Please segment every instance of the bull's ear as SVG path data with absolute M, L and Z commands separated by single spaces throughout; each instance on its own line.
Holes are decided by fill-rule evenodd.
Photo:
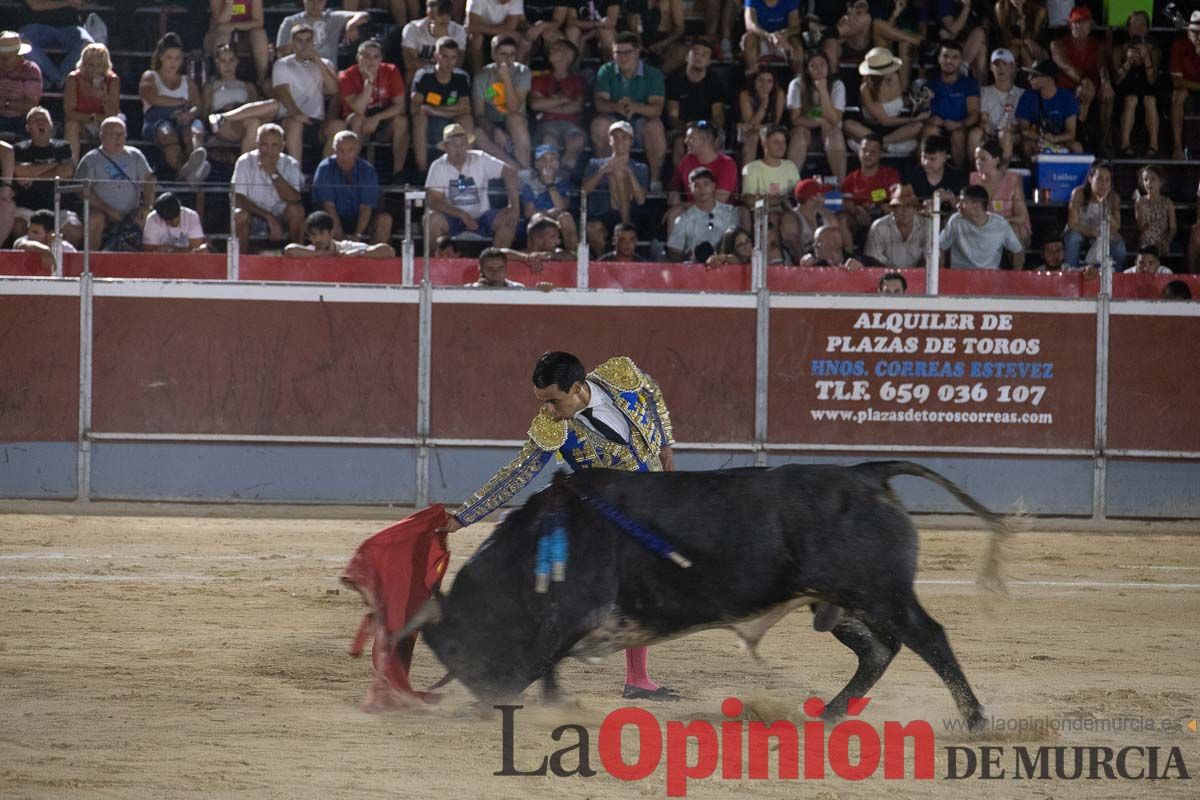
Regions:
M 443 616 L 442 611 L 440 597 L 434 594 L 409 621 L 403 629 L 390 638 L 393 645 L 402 641 L 428 624 L 434 624 L 441 621 Z

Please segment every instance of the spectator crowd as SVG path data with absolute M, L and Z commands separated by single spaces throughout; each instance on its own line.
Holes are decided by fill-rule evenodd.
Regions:
M 1187 120 L 1200 116 L 1200 12 L 1150 3 L 1102 27 L 1100 6 L 1037 0 L 642 0 L 426 0 L 420 2 L 210 0 L 200 29 L 160 36 L 144 68 L 127 73 L 117 20 L 108 20 L 109 43 L 79 0 L 7 0 L 0 42 L 0 244 L 49 256 L 56 234 L 63 248 L 203 253 L 234 241 L 242 252 L 276 251 L 287 257 L 392 257 L 401 186 L 425 189 L 422 226 L 433 253 L 488 252 L 479 285 L 509 286 L 501 262 L 573 259 L 581 246 L 596 260 L 695 262 L 716 269 L 749 261 L 756 208 L 768 216 L 767 262 L 778 265 L 905 268 L 925 265 L 935 247 L 951 269 L 1096 268 L 1106 251 L 1120 270 L 1200 272 L 1200 187 L 1181 187 L 1169 163 L 1190 160 Z M 1069 197 L 1035 202 L 1028 173 L 1047 155 L 1091 155 L 1095 161 Z M 1122 197 L 1122 169 L 1136 181 Z M 934 233 L 934 198 L 944 213 Z

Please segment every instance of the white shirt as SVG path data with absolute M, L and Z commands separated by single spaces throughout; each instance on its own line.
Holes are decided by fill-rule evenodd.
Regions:
M 508 16 L 519 16 L 523 17 L 525 12 L 523 0 L 510 0 L 506 3 L 501 3 L 496 0 L 468 0 L 466 8 L 467 15 L 475 14 L 488 24 L 501 25 Z
M 1172 270 L 1167 266 L 1161 264 L 1155 272 L 1149 274 L 1167 275 L 1174 274 Z M 1133 266 L 1123 270 L 1123 274 L 1137 274 L 1139 271 L 1137 267 Z
M 596 418 L 620 435 L 627 444 L 630 440 L 630 426 L 627 418 L 617 409 L 608 393 L 595 382 L 588 380 L 587 384 L 590 391 L 591 398 L 586 408 L 591 409 Z M 580 412 L 575 417 L 585 426 L 600 433 L 598 429 Z
M 165 245 L 190 249 L 189 239 L 200 239 L 204 237 L 200 218 L 197 212 L 187 207 L 182 207 L 178 226 L 172 227 L 154 210 L 147 216 L 143 236 L 143 244 L 154 246 Z
M 908 268 L 919 266 L 925 262 L 929 243 L 930 227 L 929 219 L 919 214 L 914 215 L 912 229 L 907 240 L 902 237 L 893 215 L 889 214 L 873 222 L 868 233 L 865 251 L 866 255 L 879 261 L 887 267 Z
M 799 109 L 803 107 L 803 96 L 806 80 L 798 76 L 789 83 L 786 99 L 786 108 L 791 109 Z M 830 99 L 835 109 L 843 112 L 846 106 L 846 91 L 844 83 L 840 80 L 835 80 L 830 91 Z
M 300 62 L 293 53 L 276 61 L 272 73 L 272 84 L 277 85 L 287 85 L 294 102 L 303 114 L 313 119 L 324 119 L 326 107 L 322 69 L 316 61 Z M 321 59 L 330 70 L 337 74 L 331 62 L 326 59 Z M 279 118 L 286 116 L 287 110 L 281 102 Z
M 1011 124 L 1015 124 L 1015 109 L 1024 89 L 1015 86 L 1006 92 L 1002 92 L 993 85 L 981 88 L 981 100 L 980 104 L 981 116 L 986 132 L 990 135 L 995 135 L 999 124 L 1004 116 L 1006 109 L 1010 112 Z
M 276 216 L 282 215 L 287 205 L 280 197 L 272 181 L 259 165 L 257 149 L 240 156 L 236 162 L 231 181 L 236 191 Z M 299 161 L 286 154 L 280 154 L 276 168 L 283 179 L 297 191 L 301 190 L 303 178 Z
M 502 177 L 505 164 L 497 158 L 478 150 L 469 150 L 461 171 L 451 165 L 446 155 L 436 159 L 430 167 L 426 177 L 425 187 L 443 193 L 450 204 L 477 219 L 491 209 L 487 188 L 489 181 Z
M 402 31 L 402 47 L 416 50 L 422 62 L 432 62 L 437 38 L 430 33 L 430 20 L 426 17 L 407 23 Z M 465 51 L 467 44 L 467 36 L 465 28 L 457 22 L 450 21 L 448 25 L 448 36 L 455 40 L 461 50 Z

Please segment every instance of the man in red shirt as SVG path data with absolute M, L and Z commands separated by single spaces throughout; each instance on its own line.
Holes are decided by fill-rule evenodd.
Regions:
M 1086 5 L 1075 6 L 1069 16 L 1069 33 L 1051 43 L 1051 56 L 1058 67 L 1057 86 L 1075 91 L 1080 110 L 1078 120 L 1081 125 L 1086 124 L 1092 102 L 1099 94 L 1100 104 L 1100 119 L 1102 147 L 1106 153 L 1111 149 L 1111 136 L 1115 94 L 1108 71 L 1110 56 L 1104 43 L 1091 37 L 1092 25 L 1092 12 Z
M 871 133 L 862 139 L 859 148 L 860 168 L 848 174 L 841 184 L 843 212 L 838 216 L 847 241 L 856 242 L 865 237 L 872 223 L 886 213 L 890 187 L 901 182 L 901 176 L 895 169 L 881 165 L 883 139 L 877 134 Z
M 551 70 L 535 75 L 532 81 L 528 104 L 539 120 L 535 135 L 536 144 L 556 144 L 563 152 L 563 166 L 569 171 L 573 171 L 587 142 L 587 136 L 582 126 L 587 89 L 586 81 L 574 70 L 579 54 L 577 46 L 565 37 L 551 45 L 549 55 Z
M 409 148 L 409 127 L 406 111 L 406 88 L 404 79 L 396 65 L 383 61 L 381 44 L 376 39 L 362 42 L 357 51 L 357 64 L 339 73 L 339 86 L 342 99 L 341 112 L 349 129 L 359 135 L 364 144 L 379 132 L 385 141 L 390 139 L 392 144 L 394 183 L 398 183 L 404 170 Z
M 718 149 L 719 131 L 711 122 L 701 120 L 690 123 L 686 129 L 685 142 L 687 153 L 680 161 L 674 173 L 668 198 L 668 239 L 674 226 L 674 220 L 686 209 L 686 205 L 692 201 L 688 177 L 694 169 L 705 167 L 713 173 L 716 186 L 715 194 L 717 202 L 728 203 L 730 196 L 737 192 L 739 171 L 736 161 Z
M 1169 68 L 1173 85 L 1171 111 L 1171 120 L 1174 139 L 1174 160 L 1183 160 L 1185 156 L 1183 146 L 1183 121 L 1185 108 L 1188 98 L 1200 92 L 1200 10 L 1192 12 L 1185 36 L 1175 41 L 1170 51 Z M 1189 268 L 1193 269 L 1194 265 L 1189 264 Z

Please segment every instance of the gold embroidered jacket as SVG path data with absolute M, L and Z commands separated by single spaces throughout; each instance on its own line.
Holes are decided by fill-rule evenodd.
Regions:
M 464 525 L 469 525 L 485 517 L 518 493 L 556 456 L 574 470 L 601 467 L 633 471 L 661 471 L 660 451 L 674 443 L 669 413 L 658 384 L 627 357 L 620 356 L 605 361 L 587 377 L 608 393 L 617 409 L 625 416 L 630 426 L 630 444 L 614 443 L 576 419 L 556 421 L 542 409 L 531 423 L 527 441 L 516 458 L 502 469 L 467 501 L 454 515 Z

